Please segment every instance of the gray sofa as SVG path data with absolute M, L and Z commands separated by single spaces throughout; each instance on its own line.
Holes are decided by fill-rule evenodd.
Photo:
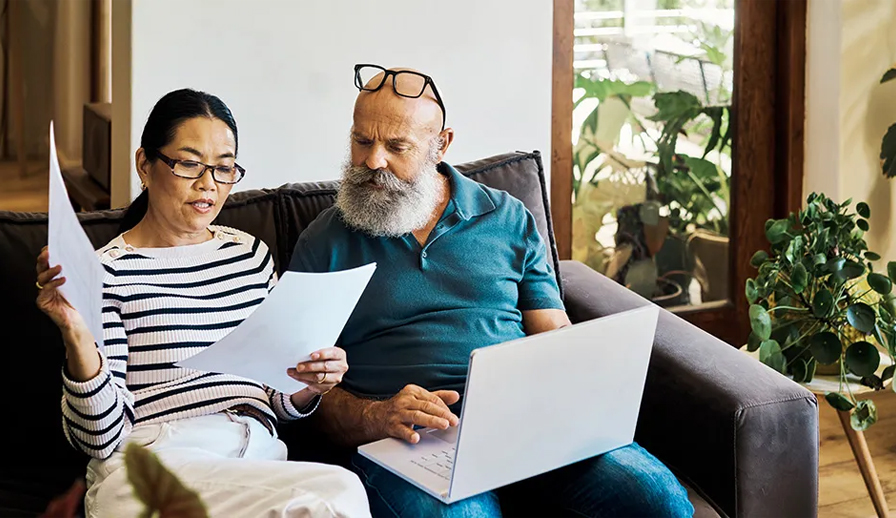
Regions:
M 724 343 L 664 310 L 660 317 L 635 439 L 671 467 L 688 488 L 698 516 L 804 517 L 817 515 L 818 419 L 816 399 L 810 392 Z M 47 236 L 47 214 L 0 212 L 0 329 L 4 329 L 1 383 L 4 409 L 3 460 L 0 464 L 0 516 L 32 516 L 41 512 L 51 498 L 65 491 L 75 478 L 83 475 L 86 459 L 68 446 L 62 434 L 59 401 L 63 350 L 57 329 L 35 306 L 34 261 Z M 558 272 L 570 318 L 577 323 L 650 303 L 583 265 L 572 261 L 559 261 L 554 243 L 540 154 L 516 152 L 461 165 L 457 168 L 474 179 L 519 197 L 534 214 Z M 232 195 L 217 222 L 242 229 L 263 239 L 271 248 L 278 270 L 285 268 L 300 232 L 335 198 L 335 182 L 290 184 L 276 189 L 254 190 Z M 122 210 L 81 214 L 82 222 L 95 247 L 100 247 L 116 235 Z

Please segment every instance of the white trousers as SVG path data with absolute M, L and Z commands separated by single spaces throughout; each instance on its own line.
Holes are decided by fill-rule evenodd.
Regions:
M 210 517 L 370 517 L 370 512 L 365 489 L 356 475 L 341 467 L 322 464 L 287 461 L 287 449 L 284 443 L 271 435 L 263 425 L 251 417 L 219 413 L 158 424 L 137 425 L 124 442 L 135 442 L 153 451 L 164 465 L 179 478 L 182 483 L 199 494 L 205 505 Z M 124 464 L 124 444 L 109 458 L 104 460 L 94 459 L 88 464 L 86 506 L 89 518 L 130 518 L 139 516 L 144 506 L 134 497 Z

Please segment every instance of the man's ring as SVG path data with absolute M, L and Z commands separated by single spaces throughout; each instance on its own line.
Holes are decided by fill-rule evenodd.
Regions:
M 317 383 L 320 384 L 321 384 L 325 381 L 326 377 L 326 373 L 319 373 L 318 376 Z
M 38 289 L 39 290 L 43 290 L 44 288 L 45 287 L 38 282 L 40 281 L 36 281 L 35 284 Z

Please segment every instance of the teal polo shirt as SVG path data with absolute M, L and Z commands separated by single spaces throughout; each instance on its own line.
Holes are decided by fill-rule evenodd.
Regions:
M 373 237 L 345 225 L 336 206 L 323 211 L 299 237 L 288 269 L 303 272 L 334 272 L 377 262 L 376 271 L 341 334 L 339 345 L 347 352 L 349 369 L 341 386 L 359 396 L 381 398 L 390 397 L 412 382 L 429 390 L 451 389 L 463 392 L 470 353 L 474 349 L 523 337 L 522 310 L 563 309 L 555 274 L 547 258 L 546 247 L 537 230 L 535 218 L 518 199 L 467 178 L 447 164 L 441 163 L 438 170 L 449 178 L 451 198 L 441 218 L 422 247 L 411 233 L 397 238 Z

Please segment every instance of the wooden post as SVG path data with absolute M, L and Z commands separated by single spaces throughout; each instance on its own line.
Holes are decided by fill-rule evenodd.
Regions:
M 838 415 L 869 494 L 878 517 L 883 518 L 889 517 L 889 512 L 884 493 L 878 476 L 863 432 L 854 430 L 850 423 L 851 412 L 838 410 Z
M 552 114 L 551 132 L 552 136 L 550 182 L 551 212 L 558 252 L 561 259 L 570 259 L 572 248 L 572 211 L 571 202 L 573 179 L 572 132 L 572 115 L 573 107 L 572 92 L 574 84 L 573 57 L 574 35 L 574 16 L 575 6 L 573 0 L 554 0 L 553 29 Z
M 7 3 L 7 33 L 9 37 L 9 81 L 11 104 L 12 129 L 15 135 L 16 147 L 16 155 L 20 170 L 20 176 L 25 179 L 28 175 L 25 138 L 25 107 L 24 88 L 23 51 L 21 41 L 25 36 L 21 33 L 20 2 L 14 0 Z

